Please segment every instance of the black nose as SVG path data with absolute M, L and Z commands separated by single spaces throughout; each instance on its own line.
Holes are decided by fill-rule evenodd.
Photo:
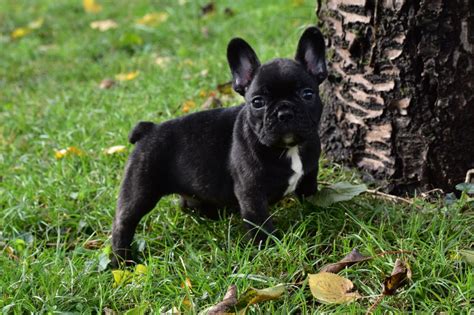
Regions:
M 279 113 L 277 114 L 279 121 L 283 122 L 287 122 L 293 119 L 294 118 L 294 114 L 292 110 L 288 109 L 283 109 L 277 112 Z

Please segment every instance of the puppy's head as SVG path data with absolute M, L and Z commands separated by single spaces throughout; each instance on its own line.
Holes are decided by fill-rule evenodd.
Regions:
M 305 30 L 298 43 L 295 59 L 275 59 L 261 65 L 256 54 L 247 42 L 239 38 L 231 39 L 227 49 L 227 56 L 233 79 L 233 89 L 244 97 L 246 102 L 247 120 L 252 129 L 258 137 L 261 143 L 268 146 L 289 147 L 302 143 L 317 136 L 317 129 L 322 110 L 322 106 L 319 94 L 319 85 L 327 76 L 324 39 L 320 31 L 315 27 L 311 27 Z

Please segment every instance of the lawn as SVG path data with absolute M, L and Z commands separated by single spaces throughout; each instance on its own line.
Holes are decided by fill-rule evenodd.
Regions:
M 61 0 L 24 1 L 1 0 L 0 10 L 0 308 L 6 313 L 120 313 L 132 309 L 158 314 L 174 307 L 185 313 L 196 313 L 222 300 L 228 286 L 235 283 L 240 293 L 251 287 L 262 288 L 287 282 L 289 290 L 280 299 L 260 303 L 250 308 L 250 313 L 364 313 L 381 292 L 383 279 L 389 275 L 397 258 L 408 261 L 413 273 L 412 280 L 394 296 L 383 299 L 376 312 L 468 313 L 473 311 L 474 287 L 473 267 L 461 259 L 458 251 L 474 247 L 474 210 L 466 195 L 448 204 L 441 198 L 427 201 L 419 197 L 408 203 L 396 203 L 367 194 L 323 208 L 289 197 L 273 207 L 276 226 L 286 233 L 278 242 L 260 249 L 248 243 L 239 218 L 234 216 L 212 221 L 183 213 L 179 208 L 176 195 L 163 198 L 154 211 L 141 222 L 134 240 L 140 262 L 146 266 L 146 274 L 115 286 L 112 271 L 106 268 L 112 220 L 119 186 L 127 156 L 132 147 L 127 141 L 128 131 L 140 120 L 162 121 L 200 109 L 208 97 L 215 94 L 227 106 L 239 103 L 240 97 L 216 86 L 231 79 L 224 52 L 231 37 L 240 36 L 248 40 L 263 61 L 279 56 L 293 56 L 298 38 L 305 27 L 315 22 L 313 1 L 282 0 L 246 1 L 216 1 L 214 9 L 204 14 L 201 9 L 208 1 L 104 0 L 90 12 L 86 12 L 81 1 Z M 381 256 L 339 272 L 353 283 L 363 298 L 348 304 L 321 304 L 312 297 L 306 280 L 309 273 L 316 273 L 325 264 L 338 261 L 354 248 L 366 255 L 403 250 L 411 253 Z M 319 179 L 323 182 L 362 182 L 358 175 L 322 158 Z M 118 24 L 105 32 L 90 27 L 91 22 L 111 19 Z M 117 83 L 109 88 L 100 88 L 100 83 L 109 77 Z M 123 144 L 125 149 L 108 155 L 104 149 Z

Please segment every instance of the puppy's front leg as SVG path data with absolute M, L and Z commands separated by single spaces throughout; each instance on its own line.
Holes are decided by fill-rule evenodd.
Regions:
M 268 199 L 257 189 L 238 189 L 236 194 L 239 204 L 241 216 L 244 221 L 246 226 L 252 234 L 254 240 L 257 244 L 265 242 L 269 234 L 272 234 L 275 230 L 268 211 Z

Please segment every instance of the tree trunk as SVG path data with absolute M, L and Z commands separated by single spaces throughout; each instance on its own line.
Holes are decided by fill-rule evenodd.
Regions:
M 392 193 L 400 194 L 437 188 L 452 192 L 455 184 L 463 182 L 466 172 L 474 167 L 474 5 L 474 0 L 327 0 L 318 11 L 323 30 L 328 34 L 329 42 L 328 48 L 330 75 L 322 89 L 325 106 L 321 123 L 321 137 L 326 154 L 334 160 L 360 169 Z

